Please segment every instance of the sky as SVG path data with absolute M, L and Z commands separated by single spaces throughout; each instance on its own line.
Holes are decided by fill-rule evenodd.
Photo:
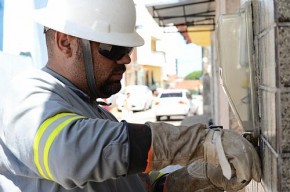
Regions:
M 197 71 L 202 70 L 202 52 L 201 47 L 195 44 L 191 43 L 192 44 L 187 44 L 183 37 L 180 33 L 176 32 L 177 33 L 165 33 L 164 36 L 165 34 L 166 47 L 169 54 L 170 54 L 177 59 L 177 68 L 178 76 L 180 77 L 184 77 L 190 73 L 194 71 Z
M 198 71 L 202 70 L 201 59 L 201 47 L 198 46 L 194 44 L 186 44 L 188 45 L 184 45 L 183 52 L 182 50 L 180 54 L 178 58 L 177 56 L 178 70 L 178 76 L 183 77 L 194 71 Z

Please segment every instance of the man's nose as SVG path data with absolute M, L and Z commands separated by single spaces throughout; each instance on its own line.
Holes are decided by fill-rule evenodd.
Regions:
M 131 62 L 131 58 L 130 58 L 129 54 L 125 54 L 125 55 L 115 62 L 118 64 L 129 64 Z

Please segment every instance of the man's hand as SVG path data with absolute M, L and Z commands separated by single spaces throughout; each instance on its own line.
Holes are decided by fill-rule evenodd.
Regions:
M 258 182 L 261 180 L 261 169 L 260 160 L 256 150 L 255 150 L 254 146 L 243 137 L 236 133 L 232 131 L 228 130 L 217 129 L 215 130 L 211 130 L 207 135 L 205 142 L 203 143 L 204 149 L 204 156 L 192 162 L 188 167 L 188 172 L 194 177 L 197 175 L 202 175 L 203 172 L 204 176 L 208 178 L 212 184 L 219 188 L 223 190 L 239 190 L 243 188 L 253 179 Z
M 192 176 L 188 170 L 188 167 L 184 167 L 169 174 L 166 179 L 165 184 L 164 188 L 163 186 L 163 191 L 170 192 L 222 192 L 224 191 L 220 189 L 215 186 L 206 178 L 196 178 Z
M 151 127 L 152 133 L 152 139 L 151 156 L 148 161 L 147 170 L 156 170 L 161 169 L 168 165 L 180 164 L 187 167 L 182 169 L 184 171 L 183 175 L 189 175 L 188 179 L 193 181 L 188 183 L 188 185 L 198 187 L 195 189 L 189 186 L 190 191 L 198 191 L 198 189 L 204 189 L 204 187 L 212 187 L 217 190 L 238 190 L 244 187 L 253 179 L 260 182 L 261 174 L 260 160 L 256 151 L 252 145 L 244 138 L 238 134 L 232 131 L 219 129 L 212 130 L 201 124 L 190 126 L 174 126 L 170 124 L 162 123 L 146 123 Z M 170 186 L 173 181 L 167 180 L 166 185 Z M 169 175 L 168 178 L 173 178 L 174 175 Z M 176 174 L 180 172 L 174 172 L 171 174 Z

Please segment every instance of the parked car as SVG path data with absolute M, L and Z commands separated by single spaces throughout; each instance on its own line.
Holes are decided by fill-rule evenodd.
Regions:
M 166 89 L 162 91 L 161 91 L 157 97 L 153 107 L 155 112 L 156 120 L 160 121 L 162 116 L 166 116 L 168 119 L 172 116 L 187 116 L 192 115 L 195 109 L 192 103 L 192 100 L 191 95 L 189 91 L 185 89 Z
M 202 115 L 203 113 L 203 96 L 201 95 L 192 95 L 192 102 L 194 107 L 193 112 L 196 115 Z
M 152 92 L 147 85 L 130 85 L 125 87 L 117 94 L 116 103 L 118 111 L 122 111 L 122 110 L 124 107 L 126 97 L 127 93 L 130 93 L 130 103 L 132 111 L 140 111 L 147 110 L 152 107 L 153 100 L 153 96 Z

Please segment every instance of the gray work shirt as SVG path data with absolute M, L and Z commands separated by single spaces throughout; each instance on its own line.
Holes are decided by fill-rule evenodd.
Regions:
M 90 102 L 88 97 L 63 77 L 46 68 L 42 70 L 35 70 L 26 72 L 15 78 L 9 87 L 1 116 L 0 165 L 0 192 L 119 192 L 145 192 L 144 184 L 138 175 L 127 175 L 129 163 L 129 141 L 126 123 L 120 122 L 109 112 L 101 107 L 95 102 Z M 57 115 L 71 113 L 77 118 L 66 123 Z M 51 177 L 45 178 L 41 175 L 40 169 L 46 174 L 50 173 Z

